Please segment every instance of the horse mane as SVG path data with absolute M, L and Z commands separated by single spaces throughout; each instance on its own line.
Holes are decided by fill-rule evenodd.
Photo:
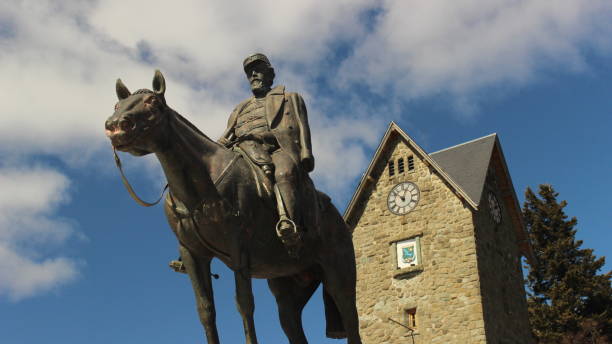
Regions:
M 186 125 L 199 135 L 208 140 L 209 140 L 213 141 L 198 128 L 192 123 L 183 116 L 174 110 L 172 109 L 166 104 L 166 108 L 171 111 L 171 112 L 175 117 L 177 119 L 181 122 Z M 139 89 L 132 94 L 153 94 L 157 95 L 156 93 L 148 89 Z M 165 105 L 165 100 L 163 102 Z
M 155 94 L 154 92 L 148 89 L 139 89 L 131 94 L 133 94 L 133 95 L 146 93 L 149 94 Z
M 200 130 L 192 123 L 183 116 L 174 110 L 169 108 L 167 108 L 171 110 L 177 120 L 178 120 L 193 130 L 198 134 L 204 138 L 210 140 L 214 142 L 214 140 L 212 140 Z

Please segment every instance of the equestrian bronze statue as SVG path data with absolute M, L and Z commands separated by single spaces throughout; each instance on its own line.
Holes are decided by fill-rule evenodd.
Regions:
M 105 122 L 106 132 L 114 149 L 138 156 L 154 153 L 161 164 L 168 183 L 168 192 L 165 197 L 164 210 L 170 226 L 176 235 L 184 267 L 190 278 L 195 293 L 198 312 L 209 344 L 219 343 L 216 324 L 210 266 L 212 258 L 218 258 L 234 271 L 237 305 L 243 321 L 246 343 L 257 344 L 253 317 L 254 307 L 251 278 L 265 278 L 277 302 L 281 325 L 290 343 L 307 343 L 301 320 L 302 309 L 322 282 L 326 322 L 326 335 L 331 338 L 346 338 L 349 344 L 361 344 L 355 298 L 355 260 L 351 235 L 342 217 L 326 195 L 314 189 L 308 175 L 314 164 L 309 142 L 300 141 L 303 136 L 298 136 L 294 149 L 283 146 L 282 130 L 278 130 L 280 123 L 287 123 L 287 129 L 303 132 L 309 128 L 298 126 L 299 119 L 285 122 L 285 117 L 305 115 L 305 108 L 300 97 L 294 94 L 281 92 L 278 88 L 268 90 L 264 98 L 266 129 L 274 138 L 266 134 L 258 136 L 256 129 L 242 136 L 237 125 L 244 122 L 240 115 L 245 109 L 237 109 L 236 121 L 230 117 L 230 126 L 221 140 L 223 144 L 211 140 L 184 117 L 168 107 L 164 95 L 166 87 L 163 75 L 157 70 L 153 80 L 153 90 L 141 89 L 132 94 L 119 79 L 116 84 L 116 92 L 119 99 L 114 114 Z M 296 187 L 292 194 L 283 191 L 281 172 L 285 169 L 277 164 L 276 151 L 293 149 L 299 158 L 290 168 Z M 291 208 L 290 201 L 300 205 L 300 215 Z M 252 141 L 248 145 L 262 145 L 249 151 L 246 141 Z M 263 155 L 263 160 L 257 160 L 256 153 Z M 135 195 L 124 178 L 131 195 Z

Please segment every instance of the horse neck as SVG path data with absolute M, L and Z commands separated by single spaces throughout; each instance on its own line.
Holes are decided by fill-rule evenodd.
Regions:
M 164 129 L 167 141 L 164 149 L 156 153 L 166 176 L 171 194 L 191 209 L 203 202 L 218 200 L 220 198 L 213 181 L 218 177 L 220 170 L 230 162 L 234 154 L 210 139 L 184 118 L 173 110 L 168 108 L 168 124 Z

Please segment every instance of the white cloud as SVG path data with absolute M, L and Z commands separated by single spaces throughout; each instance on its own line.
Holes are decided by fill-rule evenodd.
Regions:
M 370 5 L 367 1 L 351 1 L 326 2 L 312 1 L 293 3 L 272 1 L 246 2 L 242 4 L 190 1 L 180 5 L 160 3 L 155 6 L 136 1 L 116 1 L 69 3 L 54 1 L 17 1 L 0 5 L 4 30 L 0 37 L 0 74 L 0 93 L 12 101 L 0 104 L 0 150 L 6 153 L 44 153 L 58 155 L 73 166 L 93 162 L 89 157 L 98 155 L 109 146 L 103 134 L 103 123 L 115 103 L 114 82 L 119 76 L 131 90 L 149 87 L 154 68 L 161 68 L 167 79 L 167 98 L 171 106 L 191 120 L 214 139 L 223 131 L 230 110 L 248 94 L 241 66 L 243 57 L 254 51 L 267 52 L 277 68 L 278 82 L 289 81 L 291 90 L 307 93 L 307 89 L 316 90 L 314 79 L 321 71 L 316 68 L 318 62 L 326 60 L 334 42 L 354 38 L 364 31 L 359 24 L 359 14 Z M 342 142 L 352 142 L 362 136 L 362 131 L 345 128 Z M 332 168 L 324 168 L 331 159 L 321 158 L 318 167 L 332 179 Z M 363 152 L 363 146 L 353 145 L 349 150 Z M 329 115 L 321 119 L 333 127 L 337 121 L 326 120 Z M 335 162 L 346 159 L 345 155 L 337 154 Z M 316 94 L 316 102 L 329 97 Z M 355 128 L 366 127 L 367 123 L 355 123 Z M 326 148 L 340 149 L 340 145 L 331 145 Z
M 65 257 L 49 257 L 49 250 L 55 247 L 60 247 L 76 232 L 68 221 L 59 219 L 53 215 L 58 206 L 70 200 L 67 194 L 70 182 L 67 178 L 56 171 L 39 167 L 31 168 L 2 167 L 0 171 L 0 187 L 3 191 L 0 195 L 0 296 L 6 296 L 10 299 L 17 300 L 48 291 L 58 285 L 68 282 L 77 276 L 76 261 Z
M 25 258 L 6 246 L 0 241 L 0 295 L 7 294 L 10 299 L 16 301 L 45 292 L 62 284 L 74 279 L 77 273 L 74 261 L 64 258 L 58 258 L 46 259 L 42 262 L 38 262 Z
M 376 146 L 388 124 L 389 115 L 394 111 L 388 104 L 375 109 L 356 97 L 343 101 L 343 106 L 333 106 L 326 104 L 329 100 L 323 99 L 321 103 L 308 97 L 304 100 L 313 104 L 309 108 L 309 118 L 312 134 L 313 149 L 316 167 L 312 176 L 320 189 L 331 194 L 336 201 L 340 201 L 340 197 L 346 194 L 346 189 L 355 176 L 362 172 L 371 158 L 366 152 L 367 148 Z M 326 115 L 325 111 L 331 108 L 335 110 L 334 117 Z
M 0 150 L 58 154 L 70 161 L 88 161 L 80 157 L 93 155 L 108 144 L 102 133 L 102 123 L 111 112 L 115 101 L 114 80 L 120 76 L 131 89 L 149 87 L 154 68 L 162 68 L 168 80 L 168 101 L 176 110 L 187 116 L 213 138 L 221 133 L 230 109 L 247 94 L 241 70 L 241 59 L 247 54 L 258 50 L 268 53 L 278 70 L 279 82 L 287 81 L 290 89 L 311 94 L 314 102 L 333 102 L 336 97 L 328 91 L 351 93 L 353 86 L 363 86 L 400 101 L 422 96 L 451 93 L 462 108 L 470 108 L 470 94 L 488 87 L 506 83 L 522 84 L 537 77 L 541 70 L 554 66 L 577 70 L 584 68 L 583 51 L 591 48 L 598 50 L 610 43 L 612 3 L 604 0 L 568 0 L 552 2 L 519 0 L 399 1 L 349 0 L 325 2 L 315 0 L 295 2 L 262 1 L 222 2 L 187 0 L 179 5 L 165 2 L 153 4 L 136 0 L 70 2 L 68 1 L 4 1 L 0 6 L 0 92 L 11 101 L 0 103 Z M 349 57 L 339 60 L 334 50 L 341 42 Z M 358 138 L 362 133 L 357 130 L 343 133 Z M 367 126 L 371 117 L 362 118 L 361 126 Z M 328 108 L 322 111 L 326 118 L 333 117 Z M 338 83 L 332 82 L 339 65 Z M 364 13 L 380 13 L 369 19 Z M 383 115 L 383 121 L 391 120 L 391 115 Z M 326 87 L 320 89 L 322 79 Z M 331 125 L 338 121 L 324 121 Z
M 612 30 L 612 2 L 605 0 L 574 0 L 552 1 L 516 0 L 493 0 L 487 1 L 469 0 L 447 1 L 442 0 L 412 1 L 389 0 L 384 1 L 374 29 L 358 46 L 353 54 L 344 64 L 340 73 L 342 81 L 346 85 L 365 83 L 378 92 L 390 92 L 395 96 L 407 98 L 448 93 L 458 96 L 459 100 L 465 103 L 465 97 L 489 87 L 504 84 L 521 85 L 538 77 L 548 70 L 557 69 L 578 71 L 585 68 L 584 52 L 590 49 L 599 50 L 607 43 L 609 47 Z
M 356 175 L 364 171 L 364 167 L 368 165 L 370 157 L 365 152 L 365 148 L 378 139 L 386 123 L 382 121 L 373 119 L 369 123 L 365 120 L 356 120 L 350 117 L 338 117 L 333 120 L 334 123 L 329 123 L 330 119 L 320 118 L 321 122 L 313 127 L 313 151 L 315 155 L 316 168 L 312 176 L 315 180 L 319 189 L 328 193 L 338 202 L 342 196 L 346 194 L 346 188 Z
M 108 1 L 100 2 L 90 17 L 92 26 L 116 40 L 126 47 L 134 48 L 144 42 L 153 48 L 160 63 L 183 69 L 185 75 L 195 75 L 208 82 L 228 82 L 221 86 L 226 90 L 235 88 L 241 80 L 241 61 L 246 55 L 259 50 L 269 54 L 273 60 L 294 63 L 309 63 L 324 58 L 334 40 L 354 37 L 362 32 L 358 15 L 371 2 L 363 0 L 346 0 L 325 2 L 314 0 L 292 2 L 271 0 L 228 2 L 184 0 L 180 5 L 169 2 L 143 6 L 141 1 Z M 139 13 L 136 21 L 133 13 Z

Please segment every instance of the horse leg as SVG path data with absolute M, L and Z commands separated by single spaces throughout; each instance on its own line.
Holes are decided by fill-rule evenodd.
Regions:
M 186 271 L 190 277 L 191 282 L 195 293 L 197 308 L 200 320 L 206 331 L 207 342 L 210 344 L 219 344 L 219 339 L 216 324 L 216 312 L 214 304 L 213 292 L 210 269 L 210 263 L 213 258 L 201 258 L 193 256 L 185 246 L 180 246 L 180 252 Z
M 296 281 L 294 277 L 288 276 L 268 280 L 269 287 L 276 299 L 280 322 L 283 329 L 288 339 L 290 344 L 307 344 L 307 340 L 302 327 L 302 310 L 320 283 L 319 279 L 315 279 L 301 284 Z
M 252 290 L 251 277 L 248 268 L 241 268 L 234 272 L 235 276 L 236 292 L 236 301 L 238 310 L 242 317 L 245 336 L 247 344 L 258 344 L 254 323 L 254 300 Z

